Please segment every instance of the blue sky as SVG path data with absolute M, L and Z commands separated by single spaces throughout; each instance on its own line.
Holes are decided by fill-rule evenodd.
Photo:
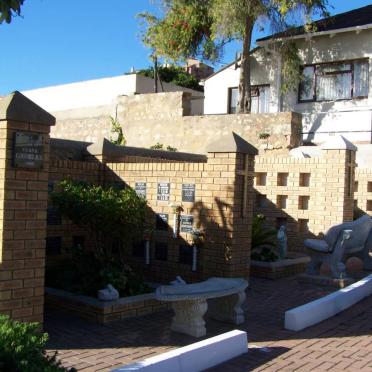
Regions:
M 151 0 L 26 0 L 22 12 L 23 17 L 15 18 L 10 25 L 4 24 L 0 25 L 0 37 L 2 49 L 0 61 L 0 95 L 4 95 L 14 90 L 23 90 L 78 81 L 119 75 L 129 71 L 133 65 L 137 69 L 149 66 L 149 51 L 141 44 L 139 24 L 135 17 L 140 11 L 155 10 Z M 334 14 L 371 4 L 371 1 L 361 0 L 329 0 L 334 8 L 329 11 Z M 237 43 L 233 43 L 227 48 L 221 63 L 214 65 L 218 69 L 223 64 L 231 61 L 241 46 Z

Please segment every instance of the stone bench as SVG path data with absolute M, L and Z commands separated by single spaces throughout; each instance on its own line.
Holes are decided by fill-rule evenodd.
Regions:
M 209 314 L 210 317 L 218 320 L 227 321 L 237 324 L 244 322 L 244 314 L 241 306 L 245 299 L 245 290 L 249 284 L 246 280 L 239 278 L 211 278 L 203 282 L 191 284 L 185 284 L 167 285 L 158 287 L 156 291 L 156 298 L 161 301 L 171 301 L 175 314 L 172 321 L 171 330 L 183 333 L 196 337 L 201 337 L 206 335 L 204 316 L 208 309 L 207 299 L 210 305 Z
M 345 262 L 348 257 L 353 256 L 361 258 L 365 270 L 372 270 L 372 259 L 369 252 L 372 247 L 372 221 L 370 216 L 365 215 L 356 220 L 336 225 L 330 228 L 326 233 L 323 239 L 306 239 L 303 245 L 308 249 L 311 256 L 311 261 L 307 268 L 307 273 L 311 275 L 319 275 L 319 270 L 322 263 L 325 262 L 329 264 L 331 269 L 332 277 L 336 279 L 343 279 L 346 275 L 346 269 Z

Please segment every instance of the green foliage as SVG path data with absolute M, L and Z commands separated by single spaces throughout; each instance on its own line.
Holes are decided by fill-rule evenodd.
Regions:
M 69 180 L 64 180 L 59 185 L 59 191 L 52 193 L 51 198 L 54 205 L 58 207 L 63 216 L 67 217 L 76 224 L 88 228 L 92 235 L 95 243 L 94 249 L 97 256 L 111 257 L 114 247 L 118 252 L 123 260 L 125 247 L 131 246 L 133 241 L 142 236 L 145 224 L 145 218 L 146 202 L 143 198 L 139 198 L 133 189 L 128 188 L 121 190 L 111 187 L 107 188 Z
M 110 116 L 111 126 L 111 128 L 110 133 L 111 131 L 110 141 L 116 145 L 124 145 L 126 144 L 126 140 L 124 136 L 122 127 L 118 120 Z
M 253 250 L 260 247 L 265 246 L 275 246 L 275 238 L 277 233 L 275 229 L 264 226 L 265 220 L 265 216 L 262 214 L 258 214 L 253 217 L 252 226 L 252 240 L 251 249 Z
M 25 0 L 0 0 L 0 24 L 4 22 L 5 21 L 6 23 L 10 23 L 13 17 L 16 16 L 20 16 L 21 12 L 21 6 L 23 5 L 24 1 Z
M 91 251 L 84 250 L 79 247 L 73 247 L 70 252 L 70 256 L 56 264 L 47 268 L 46 273 L 46 285 L 54 288 L 63 289 L 68 291 L 95 297 L 97 296 L 97 291 L 105 287 L 109 284 L 113 285 L 119 292 L 121 297 L 124 297 L 148 292 L 149 288 L 146 286 L 142 277 L 134 272 L 129 266 L 120 262 L 114 253 L 112 257 L 106 257 L 98 255 Z
M 252 260 L 267 262 L 273 262 L 277 261 L 279 257 L 268 247 L 264 247 L 259 251 L 252 252 L 251 257 Z
M 164 149 L 164 145 L 158 142 L 156 144 L 151 146 L 150 149 L 157 150 L 164 150 L 164 151 L 166 150 L 172 152 L 176 152 L 178 151 L 177 148 L 173 147 L 169 145 L 165 148 Z
M 48 334 L 40 332 L 38 323 L 23 323 L 11 320 L 8 316 L 0 315 L 0 371 L 13 372 L 61 372 L 69 370 L 62 367 L 56 359 L 56 355 L 51 357 L 46 355 L 45 350 L 45 346 L 48 339 Z M 70 369 L 71 372 L 76 370 Z
M 203 87 L 199 84 L 199 80 L 194 76 L 189 74 L 181 67 L 173 65 L 174 66 L 162 66 L 158 67 L 158 75 L 160 80 L 167 83 L 172 83 L 176 85 L 199 91 L 203 91 Z M 154 78 L 154 69 L 151 67 L 137 71 L 138 74 L 152 78 Z
M 264 132 L 260 132 L 258 136 L 260 140 L 261 139 L 268 139 L 270 137 L 270 133 Z

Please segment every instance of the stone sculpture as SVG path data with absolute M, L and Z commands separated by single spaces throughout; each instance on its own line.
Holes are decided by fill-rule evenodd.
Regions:
M 307 269 L 307 273 L 311 275 L 319 275 L 319 268 L 323 262 L 330 264 L 333 279 L 343 279 L 346 275 L 346 271 L 345 262 L 347 258 L 352 256 L 359 257 L 363 262 L 364 270 L 372 270 L 372 259 L 369 253 L 372 247 L 372 221 L 370 216 L 365 215 L 356 220 L 336 225 L 330 228 L 326 233 L 324 239 L 305 239 L 305 247 L 308 248 L 311 255 L 311 261 Z
M 282 227 L 281 225 L 277 234 L 278 245 L 279 255 L 280 260 L 284 260 L 287 256 L 287 241 L 286 228 L 283 224 Z
M 98 291 L 98 299 L 102 301 L 113 301 L 118 299 L 119 297 L 119 292 L 110 284 L 108 284 L 105 289 L 102 289 Z

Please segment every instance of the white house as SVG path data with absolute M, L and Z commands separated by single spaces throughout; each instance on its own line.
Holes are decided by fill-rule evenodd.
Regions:
M 371 67 L 372 49 L 372 5 L 370 5 L 315 22 L 317 32 L 307 34 L 301 26 L 290 33 L 275 34 L 269 37 L 257 40 L 258 48 L 252 51 L 251 60 L 252 112 L 275 112 L 292 110 L 303 114 L 303 140 L 322 143 L 338 132 L 355 143 L 372 143 L 372 101 L 371 97 L 372 73 Z M 204 114 L 235 113 L 238 98 L 239 66 L 234 63 L 226 66 L 205 80 L 205 95 Z M 296 90 L 286 94 L 282 94 L 282 81 L 280 72 L 282 62 L 277 45 L 279 41 L 289 38 L 295 42 L 299 50 L 302 62 L 303 81 Z
M 138 74 L 134 73 L 125 75 L 78 82 L 24 91 L 22 93 L 47 111 L 53 113 L 82 109 L 86 110 L 90 108 L 93 110 L 100 107 L 115 107 L 118 96 L 140 94 L 153 93 L 154 89 L 154 79 Z M 184 91 L 192 93 L 191 112 L 194 116 L 203 114 L 203 92 L 201 92 L 171 84 L 162 82 L 158 87 L 160 92 Z M 57 120 L 59 115 L 57 113 Z

